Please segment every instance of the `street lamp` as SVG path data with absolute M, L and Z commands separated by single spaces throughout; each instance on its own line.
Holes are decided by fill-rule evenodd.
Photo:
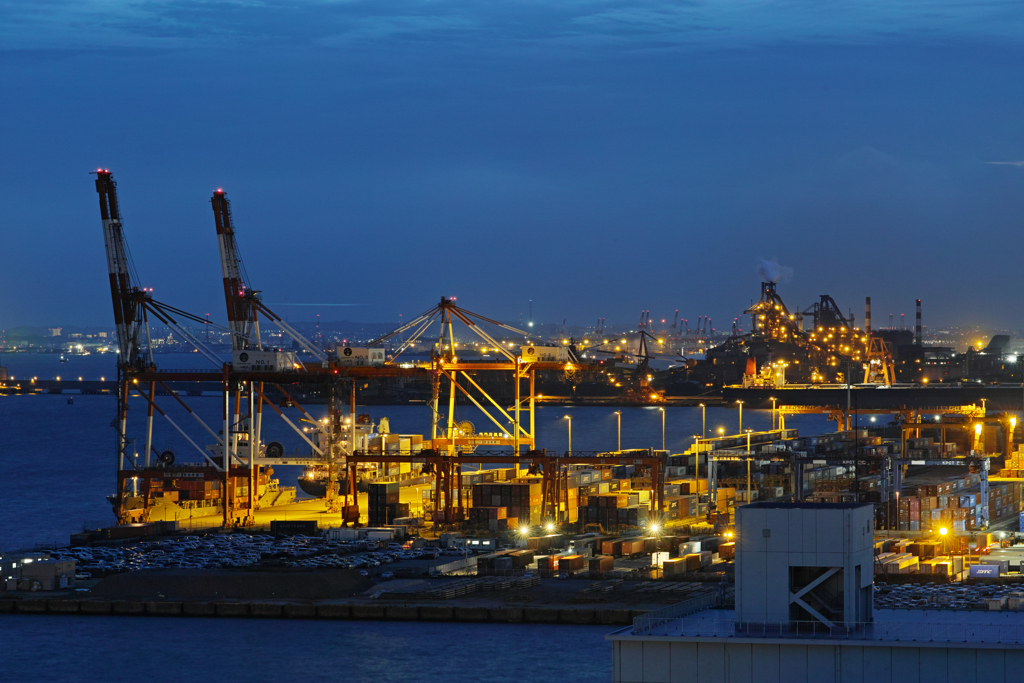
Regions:
M 706 437 L 706 405 L 702 403 L 698 405 L 702 410 L 702 429 L 701 438 Z
M 717 431 L 718 431 L 719 437 L 724 436 L 725 430 L 725 428 L 723 427 L 719 427 Z
M 661 412 L 662 432 L 662 451 L 666 450 L 665 427 L 665 411 L 664 407 L 660 407 L 659 410 Z
M 621 444 L 621 411 L 615 411 L 615 415 L 617 416 L 618 428 L 618 441 L 617 443 L 618 447 L 618 451 L 622 451 Z
M 746 503 L 749 504 L 752 502 L 751 497 L 751 450 L 750 452 L 751 444 L 751 434 L 752 430 L 746 430 L 747 438 L 747 490 Z
M 738 404 L 739 416 L 739 433 L 743 433 L 742 420 L 742 412 L 743 400 L 737 400 L 736 403 Z
M 565 418 L 568 422 L 568 451 L 571 455 L 572 450 L 571 433 L 571 423 L 572 417 L 566 414 Z

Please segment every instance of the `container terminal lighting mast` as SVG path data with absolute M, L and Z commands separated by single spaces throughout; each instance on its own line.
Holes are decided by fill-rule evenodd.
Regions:
M 118 524 L 148 521 L 154 499 L 187 480 L 217 489 L 223 526 L 254 524 L 256 510 L 265 504 L 258 492 L 269 476 L 264 468 L 281 462 L 285 447 L 274 441 L 264 446 L 261 439 L 264 406 L 272 410 L 309 446 L 309 455 L 288 463 L 326 466 L 329 470 L 327 510 L 340 511 L 344 522 L 359 522 L 355 466 L 361 463 L 410 462 L 435 473 L 435 523 L 450 524 L 461 522 L 465 512 L 451 493 L 460 489 L 462 463 L 515 463 L 543 470 L 544 513 L 559 516 L 558 496 L 568 465 L 641 463 L 652 470 L 652 491 L 660 477 L 663 458 L 647 451 L 624 454 L 552 454 L 535 450 L 535 380 L 537 371 L 572 372 L 574 360 L 566 348 L 531 345 L 527 333 L 460 307 L 449 297 L 397 330 L 369 344 L 372 348 L 411 331 L 388 358 L 382 348 L 373 356 L 381 362 L 354 365 L 349 356 L 315 346 L 262 302 L 260 292 L 252 287 L 239 254 L 230 204 L 223 190 L 214 192 L 212 199 L 229 327 L 216 326 L 208 320 L 155 300 L 139 283 L 124 236 L 115 183 L 109 170 L 95 172 L 119 351 L 115 495 L 110 497 Z M 370 379 L 415 375 L 431 377 L 433 423 L 430 446 L 417 454 L 366 453 L 356 449 L 356 383 Z M 149 327 L 150 316 L 182 337 L 213 365 L 212 370 L 160 370 L 153 358 Z M 183 399 L 170 383 L 194 387 L 201 382 L 220 387 L 223 427 L 218 431 L 205 422 Z M 154 416 L 158 412 L 202 458 L 201 464 L 175 464 L 173 451 L 159 452 L 153 445 Z M 141 458 L 129 455 L 128 420 L 129 396 L 143 397 L 147 406 L 145 450 Z M 513 373 L 516 400 L 508 410 L 486 393 L 473 376 L 481 372 Z M 464 327 L 503 357 L 499 362 L 463 362 L 458 356 L 457 327 Z M 457 397 L 473 405 L 498 427 L 498 432 L 475 434 L 459 431 L 454 415 Z M 283 385 L 311 385 L 327 395 L 328 417 L 318 421 L 293 399 Z M 214 443 L 205 449 L 158 404 L 158 391 L 180 405 Z M 216 328 L 231 335 L 232 357 L 228 364 L 185 325 L 190 323 Z M 428 362 L 398 362 L 401 355 L 437 321 L 441 331 Z M 312 433 L 296 424 L 267 394 L 269 384 L 313 426 Z M 260 323 L 276 326 L 301 352 L 268 347 Z M 498 327 L 524 338 L 523 346 L 493 338 L 484 326 Z M 350 403 L 347 421 L 339 405 L 347 384 Z M 503 450 L 491 454 L 473 453 L 478 446 L 496 446 Z M 337 475 L 347 469 L 347 486 L 340 492 Z M 442 395 L 448 401 L 443 415 Z

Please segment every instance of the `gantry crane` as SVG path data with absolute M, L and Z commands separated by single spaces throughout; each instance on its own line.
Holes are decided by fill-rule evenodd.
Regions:
M 213 351 L 179 322 L 179 318 L 207 324 L 207 320 L 155 300 L 150 290 L 139 286 L 139 279 L 131 260 L 125 237 L 115 182 L 109 170 L 97 169 L 95 183 L 99 199 L 119 354 L 117 363 L 118 383 L 117 405 L 116 488 L 111 500 L 118 522 L 129 521 L 136 504 L 127 500 L 126 483 L 130 480 L 138 480 L 140 468 L 149 468 L 154 450 L 152 442 L 154 412 L 159 412 L 199 451 L 211 466 L 217 466 L 154 401 L 158 382 L 166 389 L 165 379 L 174 379 L 168 376 L 158 377 L 150 343 L 149 322 L 150 315 L 179 334 L 216 366 L 222 363 Z M 128 398 L 133 391 L 147 399 L 148 407 L 146 441 L 142 462 L 132 461 L 129 468 L 127 428 Z M 148 397 L 138 385 L 149 386 Z M 209 432 L 220 441 L 216 433 L 204 424 Z M 202 423 L 201 419 L 189 408 L 190 414 Z M 146 343 L 143 347 L 143 333 Z
M 112 499 L 118 522 L 146 521 L 150 502 L 148 481 L 178 475 L 172 457 L 152 466 L 153 415 L 158 412 L 204 458 L 204 465 L 188 466 L 192 476 L 224 483 L 223 522 L 225 526 L 253 523 L 256 467 L 274 460 L 261 448 L 263 406 L 268 406 L 311 446 L 310 462 L 349 469 L 343 519 L 351 522 L 350 508 L 357 512 L 355 463 L 386 459 L 355 451 L 355 379 L 430 374 L 433 385 L 431 407 L 433 412 L 431 448 L 423 458 L 437 467 L 436 485 L 450 489 L 469 451 L 481 444 L 512 448 L 515 461 L 529 456 L 535 447 L 535 375 L 538 370 L 571 371 L 574 361 L 568 348 L 535 346 L 527 333 L 455 305 L 455 298 L 442 298 L 439 305 L 368 346 L 375 346 L 413 329 L 383 366 L 351 366 L 309 341 L 267 307 L 250 282 L 239 253 L 230 203 L 222 189 L 215 192 L 212 199 L 229 327 L 225 328 L 152 298 L 152 291 L 139 286 L 123 231 L 115 184 L 109 170 L 96 171 L 119 349 L 117 493 Z M 152 355 L 148 323 L 150 315 L 183 338 L 214 365 L 212 370 L 166 371 L 158 369 Z M 219 432 L 205 422 L 167 382 L 216 382 L 221 385 L 223 427 Z M 272 323 L 318 362 L 290 363 L 258 368 L 245 361 L 260 353 L 291 353 L 269 348 L 260 323 Z M 144 462 L 126 457 L 128 397 L 135 393 L 148 403 L 147 442 Z M 282 384 L 323 383 L 328 394 L 329 417 L 319 422 L 293 400 Z M 462 323 L 504 357 L 502 362 L 462 362 L 458 356 L 459 343 L 455 335 L 455 323 Z M 157 385 L 188 412 L 216 443 L 205 450 L 157 404 Z M 472 376 L 481 371 L 512 372 L 515 380 L 515 403 L 509 410 L 495 402 Z M 498 427 L 498 433 L 470 434 L 456 428 L 454 408 L 457 395 L 462 395 Z M 428 363 L 397 362 L 400 356 L 436 320 L 443 327 Z M 263 384 L 273 384 L 327 439 L 310 438 L 264 393 Z M 350 384 L 353 437 L 347 449 L 340 445 L 344 419 L 335 406 L 341 399 L 341 384 Z M 226 363 L 208 345 L 209 325 L 228 333 L 232 342 L 232 363 Z M 517 349 L 509 342 L 501 343 L 483 329 L 486 323 L 523 336 L 523 346 Z M 545 478 L 552 482 L 565 463 L 537 458 L 545 465 Z M 458 520 L 449 495 L 439 520 L 446 524 Z M 249 478 L 249 504 L 228 494 Z M 207 333 L 205 342 L 185 327 L 186 322 L 199 323 Z M 447 425 L 439 410 L 443 387 L 448 390 Z M 144 481 L 142 493 L 130 490 L 128 484 Z M 529 410 L 529 429 L 520 422 L 523 410 Z M 529 381 L 528 396 L 523 396 L 522 383 Z

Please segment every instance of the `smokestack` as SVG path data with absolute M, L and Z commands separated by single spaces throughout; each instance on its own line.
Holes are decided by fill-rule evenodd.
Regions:
M 915 342 L 919 347 L 922 343 L 922 332 L 921 309 L 921 299 L 916 299 L 916 317 L 915 338 Z
M 871 298 L 866 296 L 865 311 L 865 335 L 870 336 L 871 332 Z

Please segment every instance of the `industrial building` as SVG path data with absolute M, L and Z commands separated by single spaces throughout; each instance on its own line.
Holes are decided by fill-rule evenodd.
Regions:
M 0 556 L 0 578 L 3 582 L 3 589 L 10 591 L 51 591 L 74 586 L 76 561 L 52 559 L 49 553 L 42 552 L 6 553 Z
M 965 681 L 1018 682 L 1024 661 L 1024 615 L 952 612 L 943 614 L 872 609 L 872 536 L 870 506 L 854 504 L 786 504 L 762 503 L 738 508 L 736 534 L 736 608 L 723 607 L 720 601 L 701 596 L 636 618 L 632 626 L 609 634 L 613 656 L 613 680 L 618 683 L 899 683 L 930 683 L 934 681 Z

